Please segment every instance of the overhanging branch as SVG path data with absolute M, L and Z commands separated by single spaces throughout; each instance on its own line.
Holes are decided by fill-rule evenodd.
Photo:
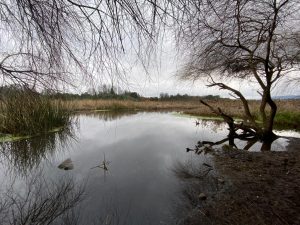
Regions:
M 241 92 L 224 84 L 225 83 L 216 82 L 211 78 L 211 84 L 206 85 L 209 87 L 212 87 L 217 86 L 221 89 L 229 90 L 229 91 L 233 93 L 237 96 L 238 96 L 241 101 L 242 101 L 244 108 L 245 114 L 250 123 L 255 127 L 257 127 L 257 125 L 250 111 L 249 105 L 247 100 L 246 99 L 242 94 Z

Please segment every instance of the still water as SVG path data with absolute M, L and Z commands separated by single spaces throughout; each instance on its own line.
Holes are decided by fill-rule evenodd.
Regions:
M 186 153 L 186 147 L 193 146 L 200 140 L 216 141 L 225 137 L 227 133 L 226 124 L 203 120 L 199 126 L 195 126 L 195 118 L 183 117 L 173 113 L 141 113 L 114 114 L 107 112 L 96 113 L 84 114 L 77 116 L 77 125 L 69 130 L 43 137 L 39 137 L 17 142 L 2 144 L 0 156 L 0 189 L 1 193 L 0 214 L 1 224 L 9 224 L 13 217 L 22 224 L 47 224 L 51 221 L 55 224 L 129 224 L 133 225 L 142 224 L 176 224 L 178 220 L 178 212 L 177 208 L 181 189 L 181 181 L 174 173 L 174 164 L 192 162 L 200 164 L 209 161 L 209 156 Z M 62 170 L 57 167 L 66 159 L 70 159 L 72 166 L 71 170 Z M 275 144 L 275 149 L 281 149 L 287 145 L 287 141 L 282 140 Z M 47 222 L 43 222 L 48 218 L 43 210 L 47 211 L 47 207 L 53 211 Z M 4 210 L 10 203 L 13 210 Z M 80 195 L 80 200 L 76 199 L 76 194 Z M 30 210 L 35 207 L 42 210 Z M 63 215 L 68 210 L 67 216 Z M 107 170 L 103 166 L 104 162 Z

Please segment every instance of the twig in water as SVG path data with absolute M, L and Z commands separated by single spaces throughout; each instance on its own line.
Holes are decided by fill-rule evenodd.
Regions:
M 97 167 L 102 169 L 106 171 L 108 171 L 108 167 L 107 167 L 110 163 L 110 161 L 106 161 L 105 156 L 105 152 L 104 155 L 104 159 L 101 164 L 91 168 L 90 169 L 98 168 Z

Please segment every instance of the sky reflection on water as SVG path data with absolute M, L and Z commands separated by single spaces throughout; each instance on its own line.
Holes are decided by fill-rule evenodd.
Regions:
M 192 146 L 200 140 L 217 141 L 227 136 L 226 124 L 220 122 L 202 121 L 199 126 L 195 126 L 195 118 L 177 116 L 171 113 L 156 113 L 128 112 L 124 114 L 112 114 L 108 112 L 96 113 L 83 114 L 78 116 L 79 128 L 73 130 L 71 137 L 55 134 L 46 137 L 22 141 L 14 144 L 2 145 L 0 172 L 1 189 L 13 179 L 19 188 L 22 189 L 23 180 L 30 171 L 39 169 L 43 170 L 43 177 L 48 180 L 58 181 L 67 174 L 77 183 L 85 186 L 85 198 L 78 208 L 76 213 L 80 214 L 81 220 L 80 224 L 100 224 L 105 222 L 111 224 L 175 224 L 174 207 L 176 203 L 176 197 L 180 191 L 180 180 L 174 175 L 172 168 L 179 162 L 184 163 L 188 161 L 199 163 L 209 160 L 209 156 L 205 155 L 196 156 L 185 152 L 186 147 Z M 74 169 L 66 171 L 58 169 L 58 165 L 69 158 L 73 161 Z M 105 160 L 110 161 L 107 172 L 96 166 L 102 164 L 105 155 Z M 283 146 L 286 142 L 279 142 L 278 146 Z M 244 143 L 236 143 L 242 146 Z

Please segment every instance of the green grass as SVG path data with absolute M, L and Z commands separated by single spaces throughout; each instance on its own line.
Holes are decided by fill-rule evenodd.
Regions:
M 279 112 L 276 114 L 274 124 L 275 122 L 275 127 L 279 129 L 293 129 L 300 130 L 300 112 L 289 112 L 285 111 L 287 112 Z
M 66 126 L 71 122 L 70 115 L 69 111 L 65 109 L 60 101 L 52 101 L 48 97 L 37 95 L 39 94 L 23 91 L 11 94 L 5 98 L 4 102 L 1 106 L 0 128 L 0 132 L 5 134 L 20 135 L 32 135 L 47 132 L 52 130 L 58 127 Z
M 300 112 L 282 111 L 277 113 L 275 117 L 274 124 L 275 129 L 280 129 L 278 130 L 285 129 L 289 129 L 300 130 Z M 220 117 L 210 116 L 205 116 L 197 115 L 186 113 L 172 113 L 177 116 L 187 117 L 191 117 L 196 119 L 209 120 L 222 120 L 224 119 Z M 257 123 L 262 124 L 262 120 L 258 112 L 254 114 L 254 116 Z M 235 117 L 234 116 L 234 120 L 237 122 L 241 122 L 242 120 L 241 118 Z

